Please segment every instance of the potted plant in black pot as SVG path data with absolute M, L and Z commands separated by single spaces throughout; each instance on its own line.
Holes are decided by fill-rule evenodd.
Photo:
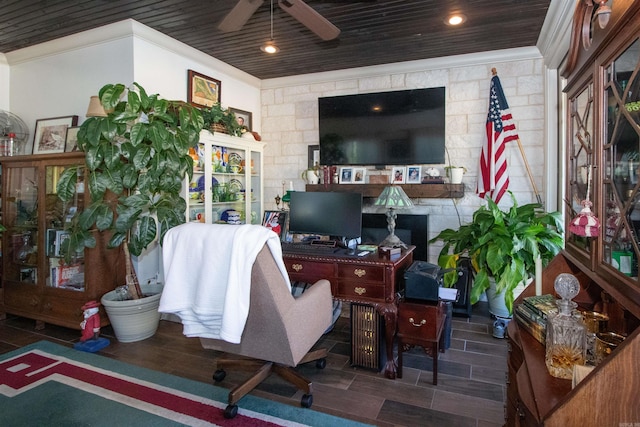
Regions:
M 204 123 L 199 109 L 180 101 L 163 100 L 157 95 L 150 95 L 135 82 L 129 89 L 121 84 L 108 84 L 100 89 L 99 98 L 107 114 L 103 117 L 90 117 L 81 125 L 77 136 L 79 149 L 85 153 L 85 167 L 66 168 L 58 183 L 58 197 L 64 201 L 73 197 L 79 176 L 83 177 L 91 202 L 71 220 L 67 227 L 69 238 L 65 241 L 63 250 L 67 259 L 77 256 L 86 248 L 96 247 L 96 233 L 106 233 L 109 237 L 108 248 L 123 247 L 126 259 L 126 287 L 105 294 L 102 300 L 117 337 L 123 343 L 147 338 L 155 333 L 159 318 L 157 310 L 161 289 L 147 289 L 139 285 L 130 261 L 130 255 L 139 256 L 156 238 L 161 242 L 167 230 L 185 222 L 186 201 L 180 195 L 184 178 L 193 174 L 193 160 L 189 155 L 189 149 L 197 144 Z M 133 318 L 130 312 L 148 313 L 142 320 Z
M 509 210 L 502 211 L 493 200 L 487 197 L 487 203 L 474 212 L 472 221 L 455 229 L 444 229 L 429 242 L 441 241 L 444 243 L 439 256 L 438 263 L 442 268 L 455 268 L 461 256 L 469 256 L 475 275 L 471 289 L 471 303 L 475 304 L 484 292 L 488 292 L 491 313 L 499 317 L 511 318 L 516 288 L 534 276 L 536 259 L 540 258 L 543 267 L 560 252 L 564 243 L 561 216 L 560 212 L 544 212 L 540 204 L 535 203 L 519 206 L 513 194 L 509 192 L 513 205 Z M 444 276 L 445 286 L 452 286 L 458 280 L 455 272 Z M 502 307 L 493 307 L 492 302 L 505 303 Z M 494 289 L 496 297 L 489 297 Z

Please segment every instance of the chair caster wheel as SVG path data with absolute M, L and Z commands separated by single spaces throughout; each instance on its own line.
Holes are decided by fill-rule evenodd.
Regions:
M 232 419 L 233 418 L 237 415 L 238 411 L 238 406 L 236 405 L 229 405 L 225 408 L 224 413 L 224 418 L 228 419 Z
M 310 394 L 304 394 L 302 397 L 301 402 L 301 406 L 305 408 L 308 408 L 312 406 L 313 402 L 313 396 Z
M 226 372 L 224 370 L 220 369 L 218 370 L 216 370 L 213 375 L 213 379 L 215 382 L 219 382 L 223 381 L 226 376 Z
M 326 359 L 324 358 L 320 359 L 319 358 L 316 362 L 316 368 L 320 369 L 324 369 L 326 366 Z

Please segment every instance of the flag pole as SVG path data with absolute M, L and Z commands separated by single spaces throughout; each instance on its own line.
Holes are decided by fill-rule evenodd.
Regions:
M 524 163 L 527 173 L 535 194 L 537 202 L 541 205 L 543 205 L 542 199 L 536 185 L 529 165 L 526 156 L 521 142 L 519 136 L 517 139 L 518 146 L 523 159 Z M 497 76 L 497 72 L 496 68 L 492 68 L 491 71 L 493 76 Z

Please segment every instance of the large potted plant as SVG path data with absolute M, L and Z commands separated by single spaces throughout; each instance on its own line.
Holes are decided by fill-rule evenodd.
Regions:
M 65 201 L 73 197 L 79 176 L 86 176 L 85 187 L 89 191 L 90 202 L 82 211 L 78 211 L 66 229 L 70 233 L 63 248 L 67 259 L 77 256 L 86 248 L 96 247 L 96 232 L 110 236 L 108 248 L 123 247 L 127 263 L 125 292 L 111 291 L 101 299 L 119 341 L 128 342 L 147 338 L 155 333 L 159 318 L 157 310 L 161 289 L 152 289 L 139 286 L 130 262 L 130 255 L 138 256 L 155 240 L 161 241 L 168 229 L 185 222 L 186 202 L 180 195 L 184 178 L 193 174 L 193 160 L 189 155 L 189 149 L 197 144 L 204 123 L 199 109 L 180 101 L 163 100 L 157 95 L 150 95 L 136 82 L 129 89 L 121 84 L 108 84 L 100 89 L 99 96 L 102 105 L 108 113 L 105 117 L 89 117 L 78 130 L 78 148 L 86 153 L 85 166 L 67 168 L 61 176 L 58 185 L 58 197 Z M 142 320 L 132 317 L 137 313 L 148 314 Z
M 475 274 L 471 290 L 471 303 L 475 304 L 484 292 L 495 286 L 495 290 L 504 302 L 509 318 L 513 311 L 514 292 L 519 285 L 534 276 L 536 259 L 540 257 L 543 267 L 563 248 L 562 224 L 560 212 L 544 212 L 540 204 L 527 204 L 519 206 L 513 194 L 509 193 L 513 204 L 509 210 L 503 212 L 492 199 L 487 198 L 487 203 L 474 212 L 472 221 L 455 229 L 444 229 L 429 242 L 443 241 L 443 245 L 437 263 L 444 268 L 455 268 L 460 257 L 465 256 L 470 257 Z M 445 286 L 452 286 L 457 279 L 457 274 L 445 274 Z M 502 310 L 490 307 L 493 314 Z

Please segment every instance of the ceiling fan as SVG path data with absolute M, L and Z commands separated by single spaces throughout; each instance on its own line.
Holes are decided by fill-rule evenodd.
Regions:
M 334 25 L 302 0 L 278 0 L 278 3 L 281 8 L 323 40 L 327 41 L 335 39 L 340 33 L 340 29 Z M 238 0 L 237 4 L 233 8 L 218 25 L 218 29 L 224 32 L 231 32 L 240 30 L 254 13 L 264 2 L 264 0 Z

